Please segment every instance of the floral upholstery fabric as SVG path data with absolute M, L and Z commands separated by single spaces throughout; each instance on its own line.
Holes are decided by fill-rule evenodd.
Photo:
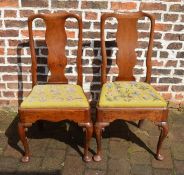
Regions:
M 102 107 L 166 107 L 167 105 L 166 101 L 163 98 L 152 86 L 146 83 L 142 82 L 130 82 L 122 81 L 119 81 L 115 82 L 110 82 L 106 83 L 103 85 L 100 97 L 99 106 Z
M 89 107 L 89 105 L 86 97 L 81 87 L 78 85 L 58 84 L 60 85 L 52 84 L 49 84 L 45 85 L 35 85 L 32 91 L 24 101 L 22 102 L 21 107 L 24 108 L 50 108 L 69 107 Z

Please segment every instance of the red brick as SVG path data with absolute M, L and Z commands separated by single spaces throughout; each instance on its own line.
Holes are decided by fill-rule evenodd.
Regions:
M 153 68 L 152 71 L 153 74 L 156 75 L 166 75 L 170 74 L 171 70 L 169 69 Z
M 184 90 L 184 86 L 182 85 L 173 85 L 172 87 L 172 91 L 177 92 L 183 92 Z
M 177 52 L 176 58 L 184 58 L 184 51 L 182 52 Z
M 97 13 L 95 12 L 89 12 L 85 13 L 85 19 L 90 20 L 96 20 L 97 18 Z
M 138 38 L 142 38 L 141 39 L 145 38 L 149 38 L 149 33 L 147 32 L 139 32 L 138 34 Z
M 180 60 L 180 67 L 184 67 L 184 61 Z
M 168 58 L 168 52 L 164 51 L 160 51 L 160 58 Z
M 153 60 L 152 61 L 152 66 L 163 66 L 164 61 L 163 63 L 163 61 Z
M 153 47 L 160 49 L 163 48 L 162 43 L 158 41 L 155 41 Z
M 140 4 L 140 10 L 166 10 L 166 5 L 161 3 L 157 3 L 145 2 L 144 4 L 144 2 Z
M 68 38 L 75 38 L 75 32 L 73 31 L 66 31 L 67 37 Z
M 178 50 L 182 48 L 182 43 L 174 43 L 176 42 L 169 44 L 167 47 L 167 49 L 171 49 Z
M 0 30 L 0 36 L 3 37 L 18 37 L 18 30 Z
M 168 67 L 176 67 L 177 63 L 177 61 L 173 60 L 168 60 L 165 66 Z
M 48 7 L 48 0 L 34 0 L 36 1 L 30 0 L 21 0 L 22 7 L 43 7 L 41 8 L 46 7 Z
M 21 62 L 23 64 L 31 64 L 31 58 L 29 57 L 25 57 L 21 59 L 20 59 L 16 57 L 8 57 L 7 59 L 8 63 L 13 64 L 17 64 Z M 46 62 L 42 62 L 39 64 L 43 64 L 41 63 L 45 64 L 47 61 Z M 22 55 L 24 54 L 19 54 Z
M 99 73 L 100 69 L 100 67 L 92 67 L 94 68 L 88 67 L 83 67 L 83 73 L 90 74 L 95 73 Z
M 18 0 L 0 0 L 0 7 L 18 7 Z
M 52 0 L 51 3 L 52 8 L 62 8 L 60 9 L 65 8 L 72 8 L 76 9 L 78 6 L 78 2 L 76 1 L 64 1 Z
M 184 12 L 184 5 L 178 4 L 173 4 L 175 5 L 171 5 L 169 10 L 171 11 L 180 12 Z
M 0 46 L 4 46 L 5 45 L 5 41 L 4 40 L 0 40 Z
M 5 27 L 8 28 L 15 27 L 19 27 L 19 28 L 27 26 L 27 21 L 13 20 L 5 20 L 4 23 L 5 23 Z
M 66 21 L 65 23 L 65 27 L 68 29 L 77 29 L 78 28 L 78 24 L 77 21 Z
M 100 82 L 101 78 L 100 76 L 86 76 L 85 78 L 85 82 Z
M 3 96 L 6 97 L 15 97 L 14 92 L 10 91 L 3 91 Z
M 175 97 L 176 100 L 183 100 L 184 96 L 182 93 L 178 93 L 180 94 L 176 94 Z
M 146 49 L 148 45 L 148 42 L 146 41 L 138 41 L 138 48 Z M 154 42 L 154 44 L 155 44 L 155 43 Z
M 158 91 L 168 91 L 169 87 L 169 85 L 154 85 L 153 87 Z
M 180 35 L 178 34 L 170 33 L 166 33 L 164 37 L 165 40 L 179 40 Z
M 109 71 L 107 72 L 110 74 L 118 74 L 119 72 L 118 68 L 116 67 L 111 67 Z
M 173 78 L 169 77 L 164 77 L 159 79 L 159 83 L 165 83 L 174 84 L 181 83 L 182 79 L 174 77 Z
M 19 11 L 20 13 L 20 17 L 28 17 L 34 14 L 34 11 L 32 10 L 21 10 Z
M 3 63 L 4 65 L 5 61 L 4 57 L 0 57 L 0 63 Z
M 184 34 L 180 34 L 179 36 L 179 40 L 182 41 L 184 41 Z
M 32 89 L 32 83 L 23 83 L 23 89 Z
M 14 19 L 17 15 L 17 11 L 15 10 L 5 10 L 4 13 L 4 17 L 14 17 Z
M 10 55 L 17 55 L 17 49 L 15 48 L 10 48 L 8 49 L 7 50 L 7 54 Z
M 0 55 L 4 55 L 4 48 L 0 48 Z
M 0 104 L 1 106 L 5 106 L 9 104 L 10 102 L 9 98 L 8 100 L 6 100 L 2 99 L 4 100 L 0 99 Z
M 27 97 L 30 93 L 31 90 L 23 90 L 22 88 L 18 88 L 20 89 L 14 93 L 16 97 L 19 97 L 17 98 L 22 99 L 22 97 Z
M 6 88 L 5 83 L 0 83 L 0 88 L 1 90 Z
M 164 17 L 164 21 L 170 21 L 174 22 L 178 19 L 178 15 L 176 14 L 165 14 Z
M 92 39 L 99 38 L 100 37 L 100 33 L 98 32 L 88 31 L 90 32 L 83 32 L 83 38 L 88 38 Z
M 18 83 L 8 83 L 7 86 L 9 89 L 18 89 Z
M 181 22 L 184 22 L 184 15 L 181 15 Z
M 52 12 L 50 10 L 44 9 L 40 9 L 42 10 L 38 10 L 38 13 L 50 14 Z M 66 10 L 57 10 L 59 11 L 55 11 L 58 12 L 64 12 Z
M 82 1 L 82 3 L 81 8 L 84 9 L 107 9 L 108 3 L 109 2 L 103 1 Z
M 175 69 L 174 74 L 177 75 L 184 75 L 184 70 L 182 69 Z
M 12 39 L 10 39 L 8 40 L 9 46 L 18 46 L 18 45 L 20 41 L 15 39 L 16 40 Z
M 114 10 L 129 10 L 136 9 L 137 4 L 134 2 L 124 2 L 126 3 L 122 2 L 111 2 L 111 9 Z
M 2 77 L 3 81 L 17 81 L 20 77 L 21 81 L 27 81 L 27 75 L 20 75 L 22 76 L 14 75 L 3 75 Z
M 18 70 L 17 66 L 10 66 L 12 67 L 8 66 L 0 66 L 0 72 L 16 72 L 16 74 Z
M 170 93 L 162 93 L 163 98 L 166 100 L 170 100 L 172 98 L 172 94 Z
M 33 30 L 33 33 L 34 37 L 45 37 L 45 31 L 43 30 Z M 28 30 L 22 30 L 21 33 L 23 36 L 28 37 L 29 35 Z
M 167 31 L 171 30 L 172 26 L 171 24 L 167 24 L 157 23 L 155 25 L 155 31 Z
M 31 68 L 28 66 L 23 66 L 21 67 L 22 71 L 23 72 L 31 72 Z M 45 71 L 42 71 L 43 74 Z M 38 71 L 39 73 L 39 70 Z

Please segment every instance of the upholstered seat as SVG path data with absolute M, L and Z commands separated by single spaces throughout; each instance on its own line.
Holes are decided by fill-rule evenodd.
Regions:
M 166 101 L 165 101 L 159 93 L 150 85 L 146 83 L 142 82 L 117 81 L 115 82 L 110 82 L 106 83 L 103 85 L 100 97 L 99 106 L 102 107 L 146 107 L 166 107 L 167 105 Z
M 32 91 L 28 96 L 23 102 L 21 105 L 21 108 L 51 108 L 70 107 L 89 107 L 89 105 L 85 95 L 80 85 L 62 84 L 55 85 L 57 84 L 47 84 L 45 85 L 35 85 Z

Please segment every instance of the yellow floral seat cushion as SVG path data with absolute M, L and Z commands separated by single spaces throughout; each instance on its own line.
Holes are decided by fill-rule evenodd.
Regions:
M 142 82 L 133 82 L 121 81 L 117 81 L 115 82 L 110 82 L 106 83 L 103 85 L 100 97 L 99 106 L 102 107 L 151 107 L 166 107 L 167 105 L 166 101 L 163 98 L 152 86 L 146 83 Z
M 45 85 L 37 85 L 33 87 L 33 89 L 26 99 L 22 102 L 21 107 L 22 108 L 51 108 L 70 107 L 89 107 L 89 104 L 85 95 L 82 89 L 79 85 L 59 84 L 49 84 Z

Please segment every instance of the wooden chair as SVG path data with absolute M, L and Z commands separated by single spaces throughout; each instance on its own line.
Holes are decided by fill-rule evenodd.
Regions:
M 71 13 L 63 12 L 65 13 L 45 14 L 39 14 L 33 15 L 28 18 L 29 36 L 31 53 L 32 63 L 32 84 L 33 88 L 28 96 L 21 104 L 19 108 L 19 113 L 20 121 L 18 125 L 18 130 L 20 138 L 23 144 L 25 150 L 25 154 L 22 158 L 22 162 L 28 162 L 30 158 L 30 153 L 27 140 L 25 133 L 25 129 L 30 126 L 34 123 L 39 120 L 45 120 L 49 121 L 56 122 L 63 120 L 70 120 L 76 122 L 80 126 L 86 129 L 85 143 L 84 150 L 84 155 L 83 159 L 87 162 L 91 160 L 90 156 L 88 154 L 88 149 L 91 136 L 93 131 L 93 127 L 90 116 L 90 107 L 86 97 L 82 89 L 82 62 L 81 58 L 82 52 L 82 19 L 77 15 Z M 37 61 L 36 57 L 33 37 L 32 24 L 33 20 L 37 18 L 43 19 L 46 25 L 46 31 L 45 38 L 48 49 L 48 67 L 51 73 L 50 77 L 48 79 L 48 83 L 40 85 L 38 85 L 37 80 Z M 78 72 L 77 85 L 67 84 L 68 82 L 64 74 L 65 67 L 67 63 L 67 59 L 65 55 L 65 47 L 67 39 L 65 28 L 65 20 L 68 18 L 76 18 L 78 22 L 79 30 L 78 44 L 77 59 L 77 70 Z
M 160 150 L 162 143 L 168 132 L 168 128 L 167 121 L 168 113 L 167 104 L 163 98 L 156 91 L 150 84 L 151 78 L 151 59 L 153 43 L 154 31 L 154 27 L 155 21 L 153 16 L 149 14 L 141 12 L 137 12 L 133 13 L 126 13 L 122 14 L 114 13 L 106 13 L 101 16 L 101 38 L 102 60 L 102 67 L 101 71 L 102 81 L 102 88 L 99 101 L 97 107 L 97 117 L 95 126 L 95 130 L 97 142 L 97 153 L 94 157 L 95 161 L 101 161 L 101 140 L 102 130 L 112 122 L 117 119 L 121 119 L 131 121 L 139 120 L 139 128 L 145 118 L 157 123 L 156 124 L 161 128 L 161 132 L 158 143 L 157 147 L 156 158 L 159 160 L 163 160 L 163 156 L 160 154 Z M 133 73 L 133 69 L 136 63 L 136 56 L 135 49 L 137 42 L 138 35 L 136 26 L 139 18 L 147 17 L 151 20 L 150 38 L 148 48 L 146 61 L 146 65 L 147 69 L 145 82 L 136 82 Z M 113 17 L 117 19 L 118 23 L 116 36 L 116 40 L 118 49 L 116 61 L 119 68 L 119 74 L 115 82 L 106 82 L 107 78 L 106 75 L 107 59 L 105 43 L 105 33 L 104 31 L 106 18 Z

